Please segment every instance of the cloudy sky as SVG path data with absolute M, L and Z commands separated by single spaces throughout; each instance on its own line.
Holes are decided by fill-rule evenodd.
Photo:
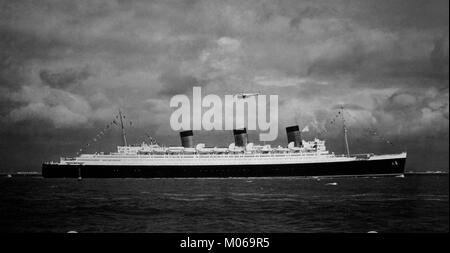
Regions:
M 346 104 L 351 152 L 397 152 L 407 148 L 409 155 L 407 166 L 409 170 L 448 170 L 449 114 L 449 0 L 357 0 L 316 0 L 312 1 L 282 0 L 217 1 L 213 0 L 116 1 L 107 0 L 75 1 L 0 1 L 0 171 L 39 170 L 41 162 L 74 155 L 83 147 L 85 152 L 112 151 L 120 141 L 119 130 L 113 125 L 99 141 L 85 148 L 114 117 L 119 106 L 133 123 L 126 128 L 130 142 L 141 142 L 147 133 L 166 145 L 179 145 L 178 133 L 172 131 L 168 125 L 172 110 L 169 106 L 170 97 L 177 94 L 192 94 L 192 86 L 201 86 L 204 94 L 216 94 L 220 96 L 242 92 L 256 92 L 279 95 L 279 138 L 271 145 L 286 144 L 284 126 L 298 124 L 302 127 L 314 124 L 304 138 L 312 138 L 317 135 L 327 139 L 331 150 L 343 153 L 342 126 L 330 123 L 336 113 L 336 105 Z M 233 140 L 230 132 L 195 132 L 196 142 L 227 146 Z M 257 133 L 250 133 L 250 138 L 257 139 Z

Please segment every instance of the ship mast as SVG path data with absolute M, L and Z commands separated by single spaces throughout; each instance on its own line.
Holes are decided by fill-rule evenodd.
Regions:
M 122 137 L 123 141 L 123 145 L 126 146 L 127 146 L 127 143 L 125 131 L 123 123 L 123 118 L 121 110 L 119 108 L 119 114 L 121 126 Z
M 341 105 L 341 114 L 343 122 L 343 126 L 344 136 L 346 148 L 347 157 L 350 157 L 350 153 L 349 148 L 347 134 L 347 130 L 344 114 L 344 107 L 345 106 Z

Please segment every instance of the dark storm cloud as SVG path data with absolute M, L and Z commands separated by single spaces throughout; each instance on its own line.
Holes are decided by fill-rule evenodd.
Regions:
M 400 0 L 387 0 L 375 1 L 368 0 L 364 1 L 357 1 L 361 3 L 354 5 L 361 8 L 354 12 L 348 14 L 354 18 L 364 25 L 371 27 L 383 27 L 392 30 L 418 29 L 423 31 L 427 30 L 442 29 L 448 26 L 448 14 L 449 2 L 444 0 L 437 0 L 433 1 L 423 0 L 404 1 Z
M 328 17 L 337 15 L 336 14 L 336 10 L 329 7 L 324 6 L 320 7 L 308 6 L 295 12 L 294 17 L 290 20 L 289 25 L 290 23 L 291 28 L 298 28 L 303 19 L 314 18 L 322 17 L 326 16 Z
M 89 72 L 87 67 L 80 70 L 76 69 L 66 69 L 61 72 L 57 72 L 55 73 L 45 69 L 40 71 L 39 75 L 43 83 L 44 83 L 51 87 L 57 88 L 61 88 L 63 89 L 75 84 L 79 83 L 85 80 L 91 75 Z
M 160 95 L 168 96 L 172 96 L 178 94 L 185 94 L 190 92 L 194 86 L 202 86 L 205 84 L 196 78 L 192 76 L 186 75 L 181 74 L 177 68 L 171 68 L 162 73 L 159 78 L 163 85 L 163 88 L 159 92 Z
M 422 133 L 427 134 L 440 133 L 443 138 L 448 137 L 449 97 L 448 89 L 444 90 L 433 89 L 423 94 L 413 90 L 402 90 L 395 93 L 391 96 L 375 110 L 374 114 L 377 118 L 380 124 L 386 128 L 386 132 L 393 134 L 413 135 Z M 423 129 L 427 132 L 422 132 Z
M 353 111 L 361 110 L 365 110 L 365 108 L 359 105 L 355 104 L 339 104 L 341 105 L 337 105 L 333 107 L 332 108 L 332 109 L 337 110 L 341 109 L 343 107 L 347 110 L 355 110 Z
M 448 40 L 448 36 L 447 38 L 447 42 L 445 38 L 441 37 L 440 38 L 436 38 L 434 43 L 434 47 L 430 55 L 431 61 L 435 70 L 435 73 L 437 77 L 442 76 L 443 79 L 447 79 L 448 81 L 449 73 L 449 61 Z
M 171 95 L 191 92 L 193 86 L 202 86 L 203 92 L 221 95 L 254 90 L 267 94 L 278 94 L 280 98 L 280 129 L 287 124 L 299 123 L 303 125 L 313 122 L 323 126 L 334 113 L 332 107 L 344 103 L 355 118 L 355 126 L 375 125 L 392 138 L 402 138 L 406 142 L 419 136 L 432 136 L 431 142 L 436 139 L 436 132 L 448 137 L 449 21 L 447 0 L 364 0 L 358 1 L 340 0 L 318 1 L 279 0 L 219 1 L 204 0 L 180 1 L 95 1 L 0 1 L 0 119 L 3 125 L 0 137 L 15 135 L 22 142 L 30 141 L 36 145 L 62 145 L 57 139 L 78 130 L 95 135 L 98 128 L 109 122 L 120 106 L 131 118 L 135 118 L 136 139 L 151 128 L 152 133 L 164 139 L 173 134 L 168 124 L 170 114 L 169 101 Z M 27 126 L 41 125 L 51 141 L 47 143 L 30 135 L 19 137 L 21 132 L 31 131 Z M 223 145 L 220 138 L 211 138 L 212 143 Z M 437 153 L 445 149 L 437 144 L 434 149 Z M 1 138 L 8 141 L 5 145 L 12 143 L 12 138 Z M 296 116 L 291 112 L 296 107 Z

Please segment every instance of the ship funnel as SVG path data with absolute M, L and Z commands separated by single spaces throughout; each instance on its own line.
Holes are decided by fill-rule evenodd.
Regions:
M 242 128 L 244 129 L 234 129 L 233 131 L 235 143 L 236 146 L 241 147 L 245 147 L 247 146 L 248 138 L 246 128 Z
M 301 135 L 298 124 L 294 126 L 292 126 L 286 127 L 287 138 L 288 142 L 289 143 L 293 142 L 295 147 L 301 147 L 302 145 Z
M 191 130 L 186 130 L 188 131 L 184 131 L 180 132 L 181 143 L 184 148 L 192 148 L 194 147 L 193 138 L 193 131 Z

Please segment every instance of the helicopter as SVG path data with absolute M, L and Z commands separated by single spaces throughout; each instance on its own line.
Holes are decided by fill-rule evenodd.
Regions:
M 259 96 L 261 94 L 259 93 L 246 93 L 240 92 L 242 93 L 239 93 L 236 95 L 238 98 L 245 99 L 249 97 L 255 96 Z

